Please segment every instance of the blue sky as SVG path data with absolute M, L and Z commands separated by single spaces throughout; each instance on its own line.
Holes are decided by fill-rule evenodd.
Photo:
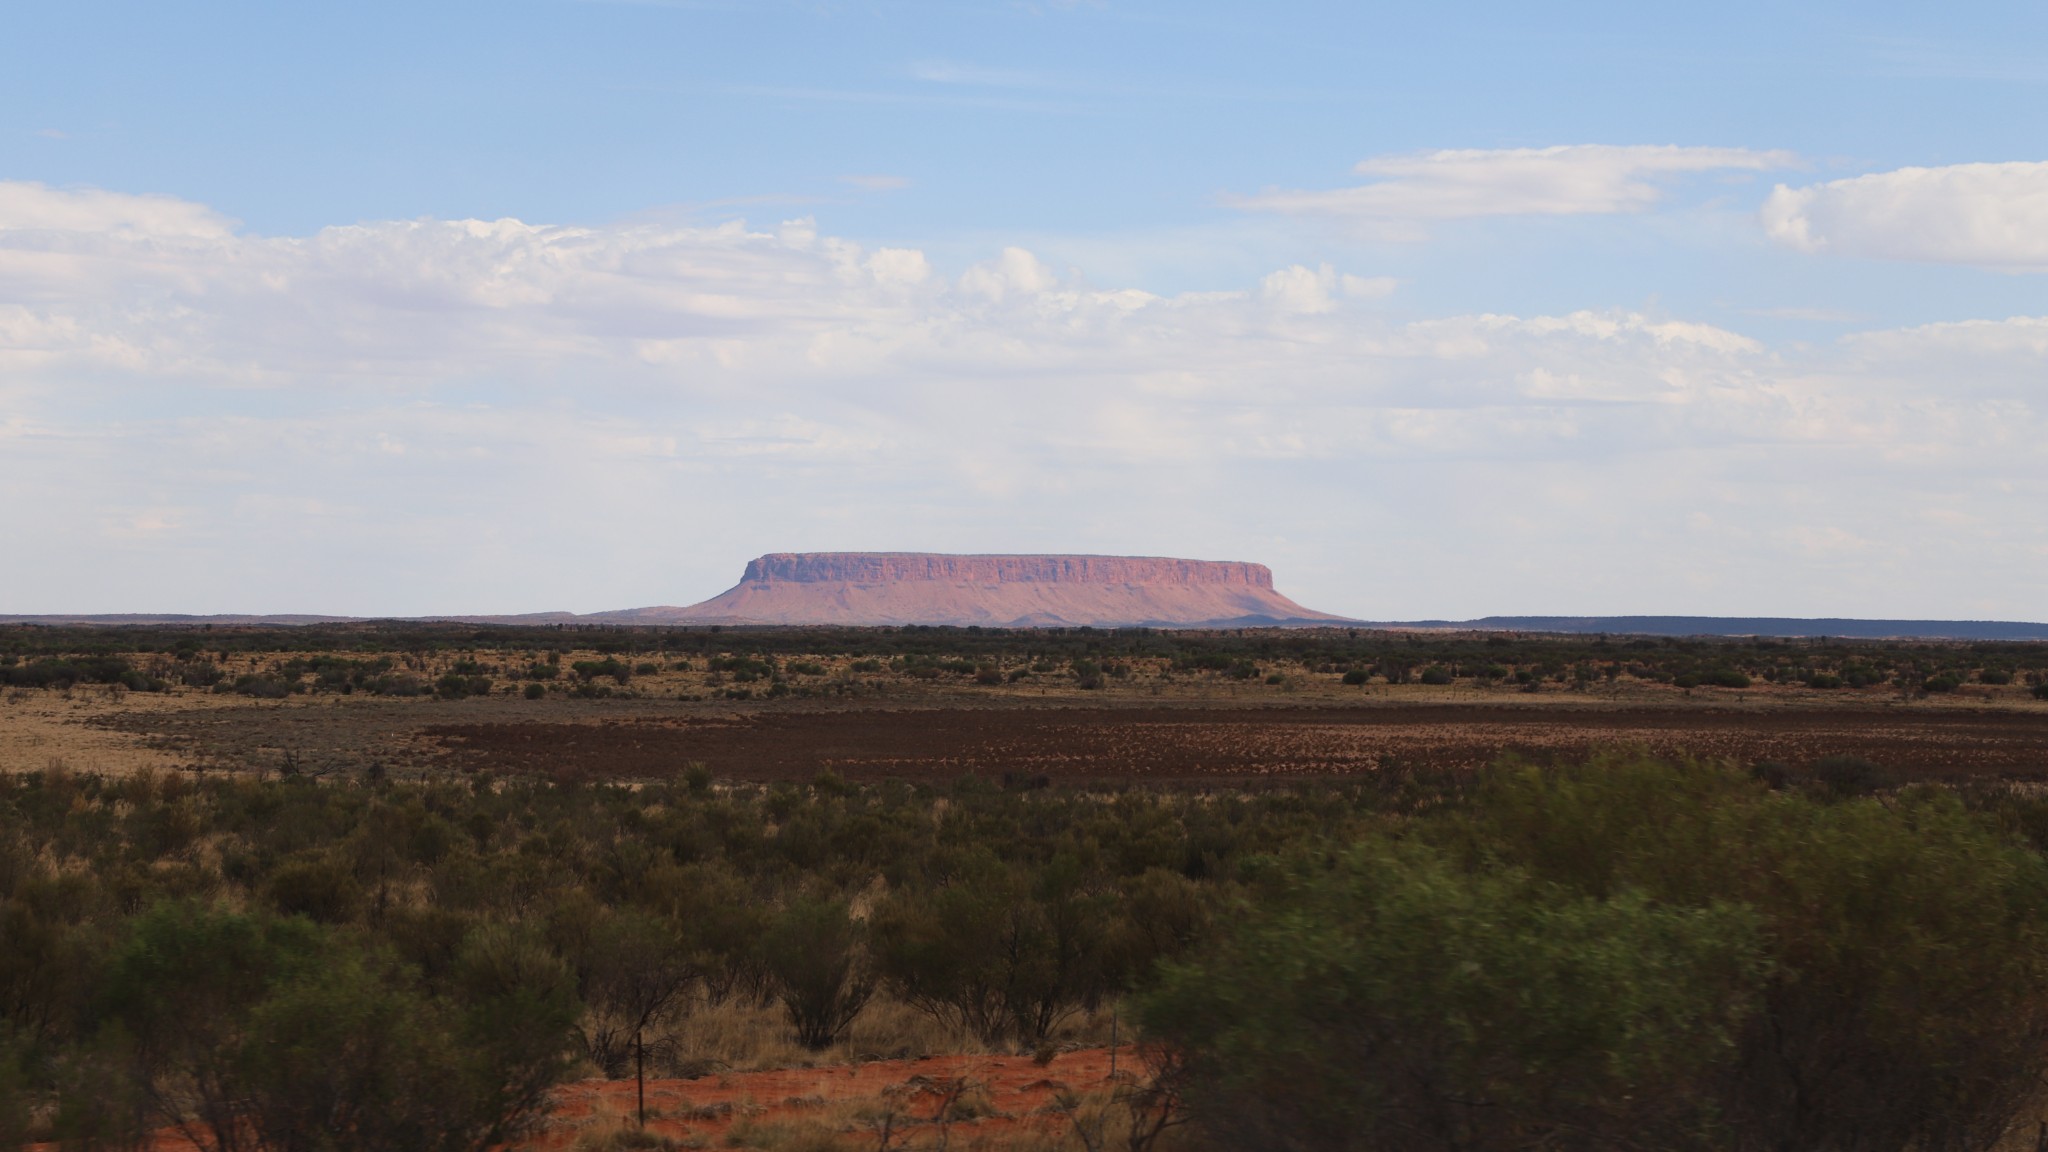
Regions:
M 2043 400 L 2048 400 L 2048 10 L 2038 5 L 1567 5 L 546 3 L 12 5 L 0 43 L 0 486 L 0 534 L 70 560 L 0 573 L 0 612 L 163 610 L 421 612 L 608 608 L 710 597 L 757 552 L 832 548 L 1140 552 L 1263 560 L 1312 607 L 1379 618 L 1527 611 L 2048 617 Z

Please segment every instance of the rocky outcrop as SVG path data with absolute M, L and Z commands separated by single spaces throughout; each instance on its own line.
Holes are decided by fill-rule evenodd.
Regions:
M 917 553 L 779 553 L 751 560 L 739 584 L 716 598 L 685 608 L 652 608 L 600 614 L 603 618 L 639 623 L 741 623 L 795 625 L 861 625 L 1106 626 L 1211 627 L 1344 622 L 1344 618 L 1309 610 L 1273 590 L 1271 572 L 1263 564 L 1162 558 L 1073 555 L 952 555 Z

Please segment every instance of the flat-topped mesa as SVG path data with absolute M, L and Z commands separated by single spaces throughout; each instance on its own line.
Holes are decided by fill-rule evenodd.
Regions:
M 779 553 L 750 561 L 739 584 L 720 596 L 687 608 L 653 608 L 602 614 L 608 618 L 649 623 L 718 623 L 788 625 L 975 625 L 1005 627 L 1101 626 L 1218 627 L 1344 623 L 1347 619 L 1307 609 L 1275 591 L 1269 569 L 1257 563 L 1085 555 L 954 555 L 915 553 Z
M 955 555 L 920 553 L 781 553 L 764 555 L 748 563 L 742 582 L 849 583 L 892 583 L 908 581 L 940 581 L 977 584 L 1030 583 L 1085 583 L 1156 586 L 1217 585 L 1272 589 L 1271 571 L 1264 565 L 1245 562 L 1191 560 L 1157 557 L 1126 557 L 1083 555 Z

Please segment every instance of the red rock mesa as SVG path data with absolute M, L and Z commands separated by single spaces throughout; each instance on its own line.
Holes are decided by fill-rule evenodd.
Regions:
M 1160 558 L 1074 555 L 952 555 L 917 553 L 778 553 L 751 560 L 739 584 L 716 598 L 685 608 L 649 608 L 601 614 L 616 619 L 654 623 L 734 623 L 800 625 L 1162 626 L 1173 627 L 1340 623 L 1346 619 L 1305 608 L 1273 590 L 1270 570 L 1261 564 Z

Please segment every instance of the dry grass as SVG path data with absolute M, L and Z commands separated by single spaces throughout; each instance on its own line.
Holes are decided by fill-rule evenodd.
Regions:
M 118 712 L 206 706 L 198 700 L 172 699 L 168 694 L 134 693 L 117 687 L 83 686 L 65 690 L 10 689 L 0 694 L 0 772 L 34 772 L 55 768 L 109 775 L 126 775 L 142 769 L 170 770 L 179 766 L 180 757 L 148 745 L 142 736 L 101 726 L 96 722 Z

